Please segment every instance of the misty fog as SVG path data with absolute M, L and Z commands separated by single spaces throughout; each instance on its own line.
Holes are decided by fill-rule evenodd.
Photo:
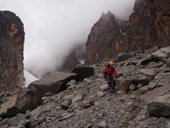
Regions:
M 96 21 L 100 18 L 102 12 L 106 12 L 110 10 L 117 18 L 122 19 L 127 19 L 131 13 L 133 9 L 134 1 L 136 0 L 0 0 L 0 10 L 6 10 L 13 11 L 18 16 L 19 16 L 24 24 L 25 33 L 26 33 L 25 37 L 24 52 L 24 68 L 30 71 L 37 76 L 41 76 L 45 72 L 51 71 L 56 69 L 63 61 L 63 57 L 68 54 L 70 49 L 73 44 L 78 43 L 85 43 L 91 28 Z

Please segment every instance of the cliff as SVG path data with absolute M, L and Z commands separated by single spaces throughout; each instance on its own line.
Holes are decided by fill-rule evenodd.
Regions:
M 86 43 L 87 51 L 87 57 L 88 63 L 92 64 L 98 62 L 100 62 L 104 60 L 108 60 L 110 58 L 114 57 L 121 52 L 129 52 L 134 51 L 138 49 L 146 49 L 150 48 L 154 46 L 158 46 L 162 47 L 170 45 L 170 11 L 169 13 L 170 8 L 170 4 L 169 0 L 158 1 L 150 0 L 136 0 L 134 8 L 134 11 L 131 15 L 128 21 L 129 22 L 118 20 L 116 19 L 110 11 L 106 14 L 102 14 L 101 18 L 99 20 L 92 28 L 87 41 Z
M 164 1 L 158 0 L 157 1 L 151 0 L 137 0 L 135 3 L 134 9 L 134 13 L 130 16 L 129 22 L 128 37 L 129 43 L 128 48 L 130 51 L 140 47 L 145 48 L 143 49 L 149 48 L 155 46 L 159 46 L 161 47 L 166 46 L 170 44 L 170 11 L 169 13 L 170 8 L 170 4 L 169 0 L 162 0 Z
M 24 32 L 23 24 L 19 18 L 14 13 L 7 11 L 0 11 L 0 88 L 2 91 L 5 90 L 11 91 L 15 89 L 16 87 L 20 87 L 23 86 L 23 55 L 24 37 L 25 33 Z
M 92 64 L 93 63 L 108 59 L 115 56 L 121 51 L 121 50 L 123 46 L 125 50 L 125 45 L 121 45 L 124 44 L 125 44 L 125 36 L 122 34 L 120 33 L 122 32 L 116 19 L 113 14 L 110 11 L 106 14 L 103 13 L 101 17 L 97 23 L 93 26 L 89 35 L 88 38 L 87 43 L 86 41 L 87 57 L 88 63 Z

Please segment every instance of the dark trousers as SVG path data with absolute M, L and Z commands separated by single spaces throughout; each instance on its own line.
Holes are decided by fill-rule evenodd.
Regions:
M 114 90 L 115 86 L 116 86 L 116 82 L 113 77 L 107 77 L 106 79 L 109 86 L 109 90 Z

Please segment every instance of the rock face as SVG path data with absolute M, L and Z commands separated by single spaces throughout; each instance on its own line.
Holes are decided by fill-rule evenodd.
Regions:
M 92 27 L 90 34 L 86 43 L 87 55 L 88 63 L 92 64 L 93 63 L 97 62 L 111 58 L 115 56 L 121 51 L 121 47 L 125 47 L 124 43 L 123 43 L 125 39 L 124 39 L 125 37 L 122 33 L 121 35 L 121 30 L 113 14 L 110 11 L 106 14 L 103 13 L 101 17 L 97 23 Z
M 99 20 L 92 28 L 87 41 L 86 43 L 87 55 L 87 62 L 91 64 L 105 60 L 106 60 L 115 56 L 119 53 L 122 52 L 129 52 L 134 51 L 138 49 L 146 49 L 150 48 L 154 46 L 158 46 L 162 47 L 170 45 L 170 14 L 169 9 L 170 11 L 170 5 L 169 0 L 165 0 L 161 1 L 161 0 L 156 1 L 150 0 L 136 0 L 134 8 L 134 12 L 130 17 L 128 23 L 115 19 L 115 18 L 110 11 L 105 15 L 104 13 Z
M 19 18 L 14 13 L 7 11 L 0 11 L 0 86 L 1 90 L 10 90 L 8 91 L 14 90 L 18 85 L 19 87 L 23 86 L 23 53 L 24 37 L 25 33 L 24 32 L 23 24 Z
M 134 13 L 130 16 L 129 23 L 128 39 L 129 41 L 129 50 L 135 50 L 140 47 L 145 49 L 148 48 L 155 46 L 166 46 L 169 44 L 170 38 L 170 14 L 169 10 L 170 5 L 169 0 L 162 0 L 164 1 L 159 0 L 155 1 L 151 0 L 136 0 L 134 8 Z

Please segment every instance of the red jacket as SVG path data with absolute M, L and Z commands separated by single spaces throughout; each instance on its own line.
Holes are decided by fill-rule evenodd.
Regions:
M 108 69 L 107 65 L 104 70 L 104 78 L 105 78 L 107 73 L 108 77 L 112 77 L 113 75 L 114 72 L 115 77 L 118 78 L 118 76 L 115 69 L 113 67 L 109 67 Z

